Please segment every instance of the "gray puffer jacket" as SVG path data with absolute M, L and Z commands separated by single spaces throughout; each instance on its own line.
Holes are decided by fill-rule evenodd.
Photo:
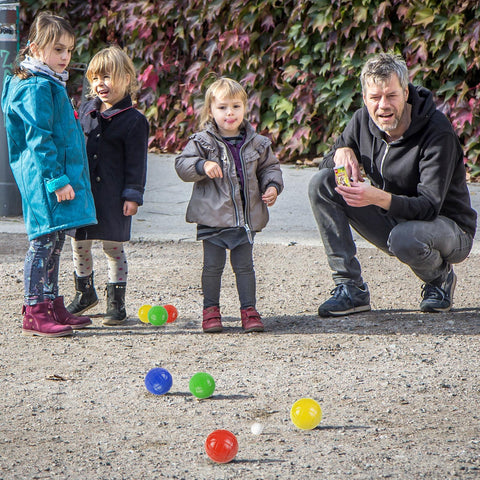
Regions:
M 253 231 L 261 231 L 266 225 L 269 219 L 268 210 L 261 197 L 269 185 L 275 186 L 279 194 L 283 189 L 283 181 L 280 165 L 271 148 L 271 140 L 256 133 L 250 123 L 244 121 L 243 127 L 246 132 L 246 138 L 241 150 L 241 159 L 244 178 L 244 189 L 245 203 L 244 208 L 241 196 L 241 187 L 237 175 L 233 157 L 214 125 L 210 125 L 204 130 L 191 136 L 184 150 L 175 160 L 175 169 L 180 178 L 186 182 L 195 182 L 186 214 L 187 222 L 220 228 L 237 227 L 246 227 Z M 214 161 L 222 167 L 223 177 L 211 179 L 197 171 L 197 162 Z

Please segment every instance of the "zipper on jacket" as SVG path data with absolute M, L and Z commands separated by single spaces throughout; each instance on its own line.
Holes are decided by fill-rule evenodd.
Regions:
M 235 214 L 236 220 L 236 227 L 240 226 L 239 217 L 239 212 L 237 203 L 234 196 L 234 187 L 232 179 L 230 173 L 230 164 L 231 164 L 228 152 L 228 147 L 222 142 L 223 159 L 222 159 L 226 166 L 225 171 L 227 175 L 231 190 L 231 196 L 234 207 Z
M 240 161 L 242 166 L 244 182 L 244 194 L 245 206 L 244 210 L 245 224 L 244 228 L 245 228 L 250 245 L 253 244 L 253 239 L 251 230 L 249 226 L 250 214 L 249 216 L 250 209 L 249 211 L 248 179 L 246 173 L 246 168 L 245 163 L 243 157 L 243 150 L 245 146 L 246 142 L 241 146 L 239 153 Z
M 249 225 L 250 221 L 249 198 L 248 178 L 246 173 L 247 171 L 243 155 L 243 151 L 247 142 L 246 140 L 241 147 L 239 153 L 240 161 L 242 166 L 244 182 L 244 189 L 243 187 L 244 194 L 245 206 L 244 211 L 245 223 L 245 227 L 249 241 L 253 245 L 253 241 Z
M 382 186 L 382 190 L 385 190 L 385 181 L 383 172 L 384 162 L 388 153 L 390 148 L 390 144 L 384 140 L 382 140 L 386 145 L 386 149 L 383 155 L 380 166 L 380 172 L 382 179 L 383 184 Z
M 246 222 L 244 227 L 246 231 L 247 237 L 249 241 L 250 244 L 253 244 L 253 239 L 251 230 L 248 224 Z

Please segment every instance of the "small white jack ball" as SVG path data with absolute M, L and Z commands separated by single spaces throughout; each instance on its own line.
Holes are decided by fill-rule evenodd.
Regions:
M 252 424 L 251 429 L 252 434 L 256 435 L 260 435 L 263 431 L 263 425 L 257 422 Z

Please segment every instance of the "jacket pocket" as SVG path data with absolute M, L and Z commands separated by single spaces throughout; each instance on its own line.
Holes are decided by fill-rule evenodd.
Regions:
M 258 161 L 260 157 L 260 152 L 256 150 L 248 150 L 243 152 L 243 159 L 245 163 L 254 163 L 252 162 L 258 163 Z
M 59 203 L 56 196 L 55 192 L 49 192 L 46 183 L 48 182 L 44 179 L 44 191 L 45 203 L 48 211 L 48 215 L 50 226 L 54 224 L 55 213 L 59 206 Z

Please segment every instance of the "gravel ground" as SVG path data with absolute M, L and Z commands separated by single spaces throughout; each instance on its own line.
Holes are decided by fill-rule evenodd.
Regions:
M 70 337 L 54 339 L 21 336 L 23 261 L 28 242 L 22 234 L 0 234 L 0 271 L 2 286 L 0 328 L 1 374 L 0 479 L 206 479 L 417 479 L 480 478 L 480 372 L 479 257 L 476 253 L 455 269 L 459 278 L 453 311 L 446 314 L 422 314 L 418 309 L 421 285 L 404 265 L 374 249 L 359 248 L 359 256 L 371 291 L 373 311 L 339 319 L 319 319 L 315 311 L 333 286 L 323 250 L 317 247 L 259 244 L 255 246 L 258 304 L 267 330 L 262 334 L 242 334 L 234 280 L 229 266 L 225 270 L 222 293 L 222 308 L 226 327 L 223 334 L 207 335 L 201 332 L 201 244 L 194 242 L 138 242 L 127 245 L 130 272 L 127 296 L 129 324 L 119 327 L 103 327 L 100 320 L 104 307 L 105 262 L 99 245 L 95 245 L 96 285 L 102 301 L 91 311 L 95 325 Z M 230 464 L 215 464 L 205 454 L 204 443 L 208 434 L 217 429 L 228 429 L 237 436 L 240 451 Z M 307 397 L 315 399 L 322 406 L 323 418 L 317 429 L 299 431 L 290 420 L 289 410 L 296 400 Z M 174 304 L 180 313 L 176 322 L 159 327 L 143 324 L 136 317 L 139 306 L 146 304 Z M 173 385 L 169 393 L 156 397 L 143 386 L 146 373 L 158 365 L 172 373 Z M 200 401 L 190 394 L 188 384 L 192 375 L 203 370 L 213 375 L 217 386 L 213 396 Z M 62 258 L 60 288 L 68 300 L 73 296 L 71 249 L 67 244 Z M 265 426 L 262 435 L 253 435 L 249 429 L 255 421 Z

